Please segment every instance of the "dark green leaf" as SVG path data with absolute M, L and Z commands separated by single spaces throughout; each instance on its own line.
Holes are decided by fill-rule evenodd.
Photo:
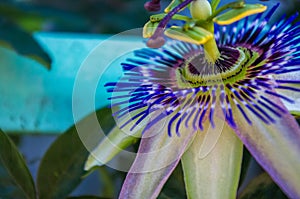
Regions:
M 257 177 L 252 180 L 249 184 L 242 192 L 239 196 L 238 198 L 241 199 L 251 199 L 255 198 L 264 199 L 268 199 L 272 198 L 277 199 L 287 199 L 287 198 L 284 194 L 268 175 L 267 173 L 263 173 Z
M 112 110 L 109 108 L 103 108 L 97 111 L 96 112 L 97 118 L 99 122 L 99 124 L 104 132 L 105 133 L 107 134 L 116 124 L 114 118 L 112 116 Z
M 49 198 L 53 199 L 57 198 L 60 199 L 66 197 L 81 181 L 88 173 L 84 169 L 84 165 L 89 153 L 88 151 L 82 143 L 77 133 L 75 126 L 74 126 L 59 137 L 50 147 L 43 158 L 39 169 L 37 182 L 40 198 L 46 199 Z M 104 108 L 97 111 L 96 114 L 98 121 L 104 132 L 108 132 L 115 124 L 113 119 L 111 115 L 111 109 Z M 86 117 L 82 120 L 78 122 L 78 125 L 89 125 L 89 118 L 94 116 L 95 112 Z
M 248 150 L 244 147 L 243 152 L 243 157 L 241 171 L 239 183 L 240 186 L 242 184 L 245 178 L 250 164 L 252 157 Z
M 104 197 L 92 196 L 78 196 L 76 197 L 69 197 L 66 199 L 111 199 L 109 198 Z
M 184 180 L 183 175 L 182 168 L 181 164 L 178 164 L 178 165 L 166 183 L 161 192 L 158 198 L 159 199 L 182 199 L 186 198 L 186 194 Z
M 0 186 L 0 198 L 11 199 L 36 199 L 36 193 L 34 183 L 31 175 L 22 156 L 19 152 L 17 148 L 7 135 L 0 130 L 0 179 L 1 177 Z
M 16 25 L 4 18 L 0 18 L 0 45 L 14 50 L 19 54 L 30 58 L 33 59 L 42 64 L 47 68 L 50 69 L 51 65 L 51 60 L 47 53 L 44 51 L 31 35 L 20 28 Z
M 39 6 L 31 2 L 22 2 L 18 3 L 14 2 L 0 2 L 0 15 L 3 16 L 19 26 L 24 30 L 28 32 L 32 32 L 39 31 L 47 29 L 47 24 L 52 24 L 50 29 L 54 28 L 53 26 L 59 27 L 63 27 L 65 31 L 69 30 L 78 31 L 82 30 L 87 29 L 89 24 L 84 17 L 75 13 L 64 10 L 51 8 L 50 6 Z
M 214 13 L 217 8 L 220 2 L 220 0 L 212 0 L 211 5 L 212 9 L 212 13 L 213 11 Z
M 111 197 L 111 199 L 114 194 L 116 186 L 114 184 L 114 177 L 113 177 L 111 172 L 109 172 L 108 168 L 104 166 L 105 167 L 101 167 L 97 168 L 98 172 L 99 172 L 99 176 L 101 180 L 101 192 L 103 196 L 110 197 Z
M 82 143 L 78 135 L 75 127 L 73 127 L 60 136 L 58 138 L 50 147 L 43 158 L 38 172 L 37 184 L 40 198 L 45 199 L 58 199 L 65 198 L 81 181 L 83 177 L 86 173 L 83 168 L 86 159 L 89 153 L 88 152 Z

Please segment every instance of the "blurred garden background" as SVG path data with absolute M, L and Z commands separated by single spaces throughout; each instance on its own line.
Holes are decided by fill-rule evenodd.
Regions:
M 13 141 L 20 151 L 29 169 L 24 165 L 11 157 L 20 158 L 16 148 L 12 147 L 13 143 L 5 144 L 8 138 L 2 136 L 0 150 L 0 198 L 6 199 L 31 198 L 37 197 L 42 198 L 72 198 L 81 196 L 81 198 L 116 198 L 126 173 L 117 171 L 105 166 L 95 169 L 92 174 L 83 170 L 84 159 L 88 153 L 80 141 L 75 129 L 72 125 L 74 121 L 72 113 L 72 96 L 74 80 L 81 65 L 92 49 L 111 35 L 117 34 L 131 29 L 140 28 L 148 21 L 150 14 L 144 8 L 145 1 L 135 0 L 0 0 L 0 127 Z M 260 198 L 286 198 L 272 181 L 247 154 L 243 163 L 243 177 L 248 176 L 242 188 L 247 191 L 247 184 L 251 181 L 251 177 L 262 173 L 257 180 L 250 183 L 253 197 L 259 194 Z M 160 198 L 185 198 L 184 184 L 180 167 L 174 173 L 161 193 Z M 300 7 L 300 0 L 278 0 L 270 1 L 256 1 L 271 6 L 281 2 L 280 10 L 274 20 L 282 14 L 290 15 L 296 13 Z M 109 131 L 114 124 L 110 110 L 105 106 L 108 102 L 103 103 L 97 102 L 95 106 L 99 120 L 103 125 L 105 133 Z M 105 52 L 112 53 L 119 47 L 117 43 Z M 87 109 L 82 112 L 82 119 L 94 110 Z M 96 92 L 95 100 L 102 96 L 105 89 Z M 81 105 L 85 103 L 84 94 L 76 103 Z M 22 172 L 28 172 L 33 177 L 20 177 Z M 122 48 L 130 47 L 131 43 L 121 43 Z M 249 164 L 254 173 L 246 173 Z M 6 155 L 15 150 L 15 156 Z M 95 63 L 103 58 L 101 53 Z M 85 85 L 89 85 L 89 75 Z M 28 186 L 28 191 L 21 189 Z M 137 145 L 130 150 L 136 150 Z M 163 1 L 164 5 L 170 1 Z M 222 1 L 223 4 L 231 1 Z
M 96 33 L 105 34 L 115 34 L 130 29 L 140 27 L 148 20 L 149 13 L 146 12 L 143 7 L 144 1 L 132 0 L 66 0 L 62 1 L 56 0 L 0 0 L 1 18 L 11 21 L 28 31 L 39 31 L 62 32 Z M 300 4 L 299 0 L 282 0 L 281 3 L 283 5 L 285 13 L 292 13 L 296 11 Z M 251 3 L 254 2 L 272 4 L 280 1 L 278 0 L 269 1 L 267 0 L 252 0 Z M 231 1 L 226 0 L 221 3 L 226 3 Z M 169 1 L 163 1 L 166 3 Z

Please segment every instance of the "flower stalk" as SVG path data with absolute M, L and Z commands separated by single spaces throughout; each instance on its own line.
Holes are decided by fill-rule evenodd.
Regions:
M 215 63 L 218 58 L 220 57 L 220 53 L 218 47 L 216 43 L 215 37 L 213 37 L 213 38 L 209 40 L 205 43 L 203 44 L 206 60 L 210 63 Z M 214 23 L 212 22 L 210 22 L 205 25 L 204 25 L 206 30 L 207 30 L 213 34 L 214 34 Z
M 210 32 L 214 35 L 214 24 L 211 18 L 212 14 L 212 9 L 210 3 L 206 0 L 195 0 L 190 4 L 190 9 L 191 15 L 194 20 L 196 20 L 204 22 L 202 25 L 203 28 Z M 215 63 L 218 58 L 220 57 L 220 53 L 215 40 L 215 36 L 203 44 L 205 55 L 206 60 L 210 63 Z

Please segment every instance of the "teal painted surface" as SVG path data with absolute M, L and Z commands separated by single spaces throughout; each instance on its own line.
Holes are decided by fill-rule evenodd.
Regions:
M 72 103 L 77 107 L 76 116 L 77 120 L 87 115 L 95 109 L 105 106 L 109 103 L 106 99 L 108 95 L 103 87 L 104 82 L 116 80 L 120 77 L 121 73 L 120 61 L 124 60 L 122 53 L 130 51 L 144 46 L 140 39 L 133 37 L 115 37 L 107 40 L 108 36 L 39 33 L 34 36 L 53 59 L 52 69 L 48 71 L 42 66 L 36 62 L 27 58 L 22 57 L 7 49 L 0 48 L 0 58 L 1 62 L 0 71 L 0 128 L 7 132 L 48 133 L 61 133 L 70 127 L 74 122 L 72 108 Z M 74 81 L 79 70 L 81 70 L 79 79 L 80 89 L 75 97 L 73 96 Z M 113 59 L 121 56 L 121 58 L 113 62 L 113 66 L 107 73 L 102 73 Z M 95 104 L 90 104 L 90 101 L 85 100 L 87 96 L 94 93 Z M 100 74 L 102 77 L 96 91 L 92 90 L 95 86 L 95 80 L 99 79 Z

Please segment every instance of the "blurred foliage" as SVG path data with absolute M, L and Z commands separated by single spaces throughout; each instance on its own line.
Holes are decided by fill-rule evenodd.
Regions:
M 58 0 L 0 0 L 0 27 L 2 31 L 0 33 L 0 45 L 14 50 L 18 53 L 33 59 L 44 65 L 49 69 L 51 64 L 51 59 L 43 49 L 38 44 L 31 35 L 33 31 L 71 32 L 113 34 L 136 28 L 141 28 L 148 19 L 149 15 L 142 6 L 146 1 L 134 0 L 66 0 L 62 1 Z M 299 10 L 300 0 L 289 0 L 285 1 L 281 0 L 282 4 L 286 4 L 289 13 L 294 13 Z M 162 2 L 169 2 L 166 0 Z
M 243 183 L 246 177 L 248 169 L 249 169 L 250 163 L 252 159 L 252 157 L 248 150 L 247 150 L 245 146 L 243 149 L 243 155 L 242 164 L 240 177 L 239 186 Z
M 167 181 L 162 190 L 158 198 L 159 199 L 181 199 L 186 198 L 186 194 L 184 180 L 182 168 L 181 164 L 178 164 L 178 165 Z
M 46 198 L 56 199 L 67 198 L 85 178 L 89 173 L 84 170 L 84 164 L 89 153 L 79 138 L 75 125 L 61 135 L 54 141 L 45 154 L 39 166 L 38 174 L 36 186 L 34 182 L 23 157 L 14 143 L 7 135 L 0 130 L 0 198 L 11 199 L 34 199 L 39 198 L 48 199 Z M 120 188 L 120 182 L 124 180 L 125 176 L 125 173 L 113 170 L 106 167 L 93 169 L 93 171 L 99 171 L 101 187 L 105 188 L 101 191 L 104 197 L 90 196 L 69 197 L 75 199 L 92 199 L 111 198 L 115 197 Z M 103 125 L 105 130 L 109 131 L 115 123 L 111 119 L 111 114 L 108 114 L 108 109 L 106 108 L 96 112 L 99 122 Z M 86 121 L 86 117 L 84 119 L 78 122 L 78 124 Z
M 285 195 L 280 189 L 273 181 L 267 173 L 263 173 L 252 180 L 239 196 L 238 199 L 251 199 L 255 198 L 260 199 L 272 199 L 270 198 L 279 199 L 288 199 Z
M 18 26 L 5 18 L 0 18 L 0 45 L 10 49 L 14 50 L 21 55 L 26 56 L 35 60 L 42 64 L 47 68 L 50 69 L 51 61 L 50 57 L 48 55 L 40 46 L 35 40 L 30 33 L 29 33 L 22 29 Z
M 57 0 L 0 0 L 0 16 L 8 19 L 29 32 L 36 31 L 48 31 L 71 32 L 82 32 L 91 33 L 114 34 L 134 28 L 141 28 L 149 18 L 149 14 L 144 9 L 143 4 L 147 1 L 135 0 L 63 0 L 65 1 Z M 290 14 L 299 11 L 300 1 L 298 0 L 281 0 L 282 4 L 286 5 Z M 165 4 L 170 1 L 164 0 Z
M 69 197 L 66 199 L 110 199 L 105 197 L 90 196 L 80 196 L 78 197 Z
M 121 0 L 66 0 L 62 1 L 56 0 L 26 0 L 22 1 L 10 0 L 0 0 L 0 46 L 14 50 L 21 55 L 26 56 L 37 61 L 49 69 L 51 65 L 51 59 L 44 50 L 39 45 L 32 36 L 33 31 L 47 31 L 66 32 L 97 33 L 108 34 L 117 33 L 131 29 L 142 27 L 148 16 L 146 12 L 143 8 L 143 1 L 133 0 L 129 0 L 125 1 Z
M 0 33 L 0 45 L 14 50 L 18 53 L 33 59 L 44 65 L 49 69 L 51 64 L 51 59 L 43 49 L 38 44 L 31 35 L 34 31 L 74 32 L 89 33 L 114 34 L 135 28 L 141 28 L 148 19 L 150 15 L 142 8 L 145 1 L 135 0 L 66 0 L 62 1 L 58 0 L 0 0 L 0 27 L 2 31 Z M 288 0 L 281 3 L 288 5 L 288 12 L 295 13 L 300 5 L 299 0 Z
M 84 164 L 87 157 L 89 153 L 81 141 L 74 126 L 67 131 L 56 139 L 56 140 L 50 147 L 44 156 L 41 162 L 38 173 L 37 184 L 38 191 L 40 198 L 47 199 L 58 199 L 67 197 L 80 183 L 84 175 L 87 173 L 84 169 Z
M 11 199 L 32 199 L 36 197 L 36 192 L 32 177 L 24 160 L 24 159 L 11 139 L 4 133 L 0 129 L 0 189 L 0 198 Z
M 142 27 L 149 15 L 143 8 L 144 1 L 134 0 L 66 0 L 62 1 L 58 0 L 28 0 L 24 1 L 8 0 L 0 0 L 0 15 L 4 16 L 28 31 L 35 31 L 39 30 L 46 31 L 81 32 L 104 33 L 118 33 L 129 29 Z

